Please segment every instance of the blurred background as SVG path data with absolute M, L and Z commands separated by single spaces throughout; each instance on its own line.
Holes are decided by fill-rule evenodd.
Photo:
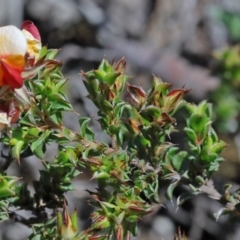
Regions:
M 108 60 L 117 59 L 126 56 L 127 62 L 127 74 L 134 76 L 131 80 L 134 84 L 140 84 L 146 90 L 151 84 L 152 74 L 159 76 L 165 81 L 171 82 L 175 88 L 183 87 L 192 89 L 188 96 L 188 100 L 197 103 L 206 98 L 212 102 L 216 129 L 221 138 L 230 144 L 224 154 L 226 160 L 222 165 L 220 171 L 214 178 L 216 186 L 220 192 L 224 183 L 229 182 L 237 187 L 240 180 L 240 134 L 239 127 L 240 105 L 240 51 L 237 45 L 240 40 L 240 0 L 103 0 L 0 0 L 0 26 L 13 24 L 19 27 L 24 20 L 32 20 L 39 29 L 42 39 L 42 43 L 50 48 L 61 48 L 58 58 L 64 62 L 63 71 L 66 77 L 70 79 L 66 90 L 75 110 L 82 115 L 93 116 L 97 113 L 95 106 L 86 98 L 87 92 L 83 85 L 79 75 L 80 70 L 87 71 L 97 67 L 104 55 Z M 217 223 L 212 215 L 222 207 L 218 203 L 202 195 L 186 202 L 180 209 L 176 210 L 176 205 L 167 201 L 162 196 L 162 206 L 155 205 L 155 211 L 140 222 L 139 236 L 134 239 L 165 240 L 172 240 L 179 225 L 191 240 L 240 240 L 240 226 L 232 222 L 226 217 L 221 217 Z M 74 183 L 78 193 L 73 193 L 68 196 L 71 207 L 78 206 L 80 219 L 82 228 L 87 227 L 90 208 L 86 203 L 88 196 L 84 189 L 89 188 L 94 188 L 94 183 L 88 182 L 88 174 L 83 174 L 80 181 Z M 1 223 L 0 229 L 0 239 L 26 239 L 30 231 L 27 227 L 19 223 L 16 218 L 9 222 Z M 11 171 L 18 175 L 25 173 L 27 182 L 39 178 L 38 170 L 42 167 L 37 159 L 29 158 L 23 160 L 20 167 L 12 166 Z M 77 121 L 78 117 L 72 114 L 65 114 L 65 124 L 76 131 L 78 127 Z M 93 124 L 98 140 L 108 140 L 97 124 Z M 54 146 L 51 147 L 46 158 L 54 158 Z M 182 189 L 175 191 L 177 196 Z M 175 139 L 177 143 L 183 140 Z

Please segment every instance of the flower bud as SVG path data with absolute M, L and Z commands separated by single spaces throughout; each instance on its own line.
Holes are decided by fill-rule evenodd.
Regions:
M 78 226 L 77 215 L 76 208 L 73 212 L 71 216 L 69 214 L 66 208 L 66 206 L 64 203 L 63 211 L 62 213 L 58 212 L 57 213 L 57 226 L 59 235 L 64 239 L 68 240 L 73 238 L 77 235 L 78 231 Z
M 129 95 L 131 99 L 136 105 L 140 107 L 145 102 L 146 98 L 146 94 L 144 90 L 139 86 L 131 85 L 132 84 L 127 84 L 128 88 L 127 88 Z
M 42 48 L 41 39 L 39 32 L 36 26 L 32 22 L 28 20 L 28 21 L 23 22 L 22 27 L 22 31 L 27 41 L 28 49 L 27 47 L 27 52 L 29 55 L 30 61 L 32 57 L 33 58 L 36 60 L 38 58 L 41 48 Z
M 15 177 L 5 176 L 0 175 L 0 199 L 6 197 L 11 196 L 15 194 L 15 185 L 14 185 L 18 180 L 19 179 Z

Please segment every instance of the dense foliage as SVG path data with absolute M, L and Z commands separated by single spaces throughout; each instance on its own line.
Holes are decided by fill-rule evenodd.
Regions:
M 96 141 L 94 132 L 91 128 L 91 117 L 79 117 L 80 132 L 75 132 L 63 126 L 63 116 L 66 111 L 74 111 L 65 94 L 64 87 L 67 82 L 61 72 L 62 63 L 54 58 L 59 51 L 42 47 L 32 60 L 30 52 L 26 53 L 25 60 L 25 66 L 21 73 L 23 84 L 21 88 L 10 85 L 8 81 L 9 77 L 5 69 L 1 70 L 6 76 L 0 89 L 1 107 L 1 142 L 8 151 L 2 155 L 0 193 L 0 217 L 1 221 L 9 219 L 9 208 L 29 210 L 35 215 L 29 222 L 33 230 L 29 239 L 115 239 L 119 240 L 126 239 L 137 235 L 137 224 L 141 217 L 152 211 L 151 203 L 159 203 L 159 191 L 165 191 L 167 199 L 172 200 L 174 189 L 178 186 L 186 186 L 186 192 L 178 197 L 176 205 L 181 205 L 186 199 L 201 193 L 205 193 L 223 204 L 223 208 L 216 214 L 217 218 L 226 212 L 237 218 L 239 206 L 239 190 L 231 193 L 229 184 L 222 195 L 215 190 L 211 178 L 223 160 L 220 155 L 227 143 L 220 141 L 212 126 L 212 105 L 204 101 L 197 105 L 187 102 L 183 99 L 189 90 L 185 89 L 171 89 L 171 84 L 162 81 L 159 77 L 153 76 L 151 89 L 147 92 L 139 86 L 128 84 L 129 76 L 125 74 L 126 62 L 124 58 L 117 62 L 110 63 L 104 58 L 98 69 L 80 73 L 89 94 L 88 96 L 98 109 L 98 114 L 95 118 L 100 124 L 103 131 L 112 139 L 110 144 Z M 91 215 L 91 226 L 79 233 L 77 212 L 68 213 L 65 194 L 70 191 L 74 191 L 72 181 L 84 167 L 92 172 L 91 181 L 95 180 L 98 186 L 95 192 L 88 191 L 92 199 L 88 202 L 94 206 L 94 211 Z M 40 170 L 40 178 L 33 183 L 34 193 L 30 193 L 27 183 L 23 183 L 17 177 L 8 175 L 7 171 L 13 160 L 21 164 L 21 159 L 34 154 L 44 165 L 44 170 Z M 176 143 L 171 143 L 171 134 L 177 131 L 184 131 L 188 150 L 181 150 Z M 49 143 L 55 143 L 58 147 L 58 153 L 52 161 L 45 161 L 46 148 Z M 179 129 L 174 115 L 180 111 L 184 112 L 185 124 L 184 129 Z M 187 239 L 179 232 L 175 239 Z M 123 96 L 124 91 L 128 95 L 127 101 Z M 21 84 L 21 78 L 18 78 L 18 84 Z M 15 73 L 9 76 L 14 79 Z M 39 39 L 33 38 L 38 43 Z

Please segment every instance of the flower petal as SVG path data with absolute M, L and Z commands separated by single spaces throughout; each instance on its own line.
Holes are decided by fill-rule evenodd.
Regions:
M 27 48 L 27 42 L 21 30 L 20 30 L 14 26 L 7 26 L 3 27 L 0 27 L 0 58 L 10 55 L 20 55 L 24 56 L 26 54 Z
M 10 122 L 8 118 L 7 113 L 0 110 L 0 131 L 4 129 L 6 126 L 10 124 Z
M 24 30 L 28 31 L 34 38 L 40 42 L 41 42 L 41 38 L 39 32 L 37 28 L 34 24 L 34 23 L 28 20 L 26 22 L 25 20 L 22 24 L 22 25 L 21 29 Z
M 35 62 L 38 57 L 41 49 L 42 48 L 41 39 L 39 32 L 36 26 L 32 22 L 28 20 L 28 21 L 23 22 L 22 27 L 22 31 L 27 41 L 28 48 L 27 51 L 30 56 L 35 58 Z
M 36 59 L 38 58 L 40 51 L 42 47 L 42 45 L 40 41 L 34 38 L 32 34 L 29 32 L 23 29 L 22 31 L 27 41 L 28 48 L 27 51 L 29 55 L 34 57 Z
M 25 60 L 24 58 L 27 51 L 27 43 L 26 39 L 23 34 L 19 29 L 14 26 L 6 26 L 4 27 L 0 27 L 0 86 L 9 86 L 12 88 L 20 88 L 23 84 L 23 80 L 21 76 L 21 72 L 23 71 L 25 64 Z
M 18 88 L 22 87 L 23 83 L 23 78 L 21 77 L 21 73 L 23 69 L 24 68 L 18 65 L 16 66 L 8 64 L 6 61 L 2 60 L 0 60 L 0 86 L 4 86 L 7 85 L 11 87 L 12 88 Z M 16 58 L 20 57 L 22 56 L 19 56 Z M 24 58 L 23 61 L 24 63 Z M 16 59 L 15 61 L 17 61 Z

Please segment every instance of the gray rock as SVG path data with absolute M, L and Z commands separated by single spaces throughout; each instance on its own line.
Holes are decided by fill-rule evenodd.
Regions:
M 167 217 L 159 216 L 155 218 L 153 222 L 153 230 L 159 235 L 159 239 L 170 240 L 172 240 L 174 238 L 175 232 L 175 227 L 172 221 Z

